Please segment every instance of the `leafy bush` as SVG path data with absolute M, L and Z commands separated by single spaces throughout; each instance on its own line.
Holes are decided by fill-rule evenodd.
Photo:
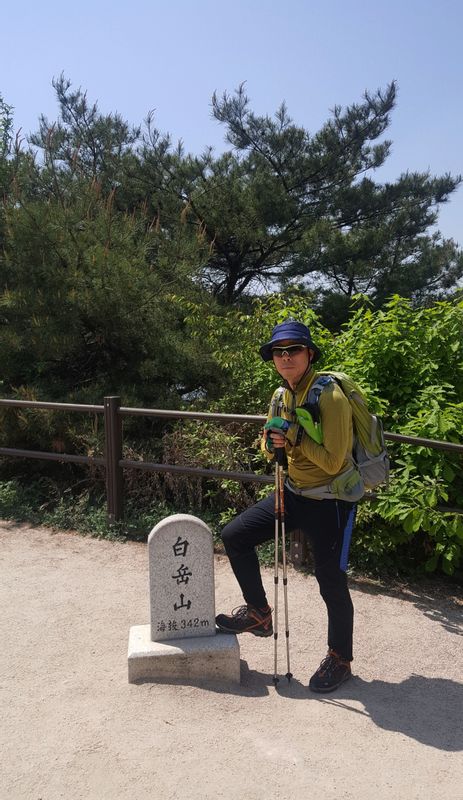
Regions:
M 273 325 L 291 316 L 306 322 L 322 352 L 321 368 L 347 371 L 367 393 L 372 408 L 383 415 L 386 431 L 462 444 L 463 440 L 463 302 L 441 302 L 429 308 L 416 309 L 405 299 L 394 296 L 381 311 L 373 311 L 364 298 L 358 298 L 350 319 L 337 337 L 324 328 L 310 306 L 308 298 L 296 292 L 257 299 L 248 311 L 205 309 L 203 305 L 178 300 L 185 316 L 184 327 L 193 352 L 205 352 L 217 374 L 217 400 L 198 388 L 185 402 L 187 408 L 243 414 L 265 414 L 272 391 L 281 382 L 272 365 L 261 361 L 257 347 L 269 338 Z M 460 454 L 394 442 L 389 444 L 392 466 L 391 486 L 371 502 L 359 504 L 357 529 L 352 546 L 353 563 L 366 571 L 438 570 L 450 575 L 459 570 L 463 561 L 463 517 L 457 511 L 463 507 L 463 477 Z M 124 454 L 127 458 L 233 471 L 268 473 L 272 470 L 259 451 L 259 424 L 187 421 L 163 423 L 134 418 L 126 424 Z M 85 527 L 84 517 L 89 516 L 91 530 L 105 530 L 103 470 L 44 465 L 39 462 L 16 468 L 22 478 L 15 483 L 15 471 L 10 462 L 3 462 L 1 473 L 5 481 L 0 496 L 0 515 L 46 520 L 61 527 Z M 144 538 L 161 508 L 197 512 L 217 531 L 227 520 L 271 490 L 271 486 L 218 479 L 204 479 L 176 473 L 154 473 L 125 470 L 127 522 L 120 528 L 127 535 Z M 56 430 L 40 411 L 3 412 L 3 440 L 7 445 L 9 432 L 33 449 L 67 447 L 86 454 L 101 455 L 103 443 L 101 424 L 91 420 L 81 429 L 62 415 Z
M 387 430 L 405 435 L 463 443 L 463 403 L 457 401 L 463 394 L 463 302 L 440 302 L 429 308 L 414 309 L 408 300 L 394 296 L 381 311 L 373 311 L 366 298 L 359 298 L 348 322 L 337 337 L 322 327 L 304 296 L 297 294 L 275 295 L 255 302 L 251 313 L 232 311 L 220 316 L 199 317 L 198 309 L 192 307 L 189 319 L 193 335 L 205 338 L 228 379 L 217 409 L 244 413 L 266 413 L 271 393 L 280 382 L 276 372 L 259 358 L 258 344 L 268 340 L 273 326 L 291 316 L 308 324 L 323 354 L 319 367 L 346 371 L 362 386 L 373 410 L 382 415 Z M 352 549 L 354 563 L 368 569 L 422 569 L 453 574 L 463 561 L 463 517 L 451 509 L 463 509 L 463 482 L 460 454 L 392 442 L 389 446 L 393 467 L 390 488 L 380 492 L 377 500 L 359 505 L 357 530 Z

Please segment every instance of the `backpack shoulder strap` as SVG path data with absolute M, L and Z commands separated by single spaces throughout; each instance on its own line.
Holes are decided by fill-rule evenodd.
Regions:
M 310 412 L 314 423 L 320 422 L 320 407 L 319 403 L 320 395 L 327 385 L 337 382 L 335 377 L 327 373 L 321 373 L 316 379 L 310 388 L 303 406 L 305 408 Z
M 282 413 L 284 403 L 283 400 L 285 390 L 285 386 L 279 386 L 275 391 L 272 396 L 270 407 L 270 416 L 273 417 L 281 416 L 281 411 Z
M 304 401 L 300 407 L 308 411 L 312 418 L 313 422 L 317 425 L 320 421 L 321 416 L 319 399 L 322 392 L 326 386 L 337 381 L 334 377 L 328 373 L 319 373 L 314 382 L 310 387 Z M 304 430 L 302 426 L 299 426 L 296 438 L 296 445 L 300 445 L 301 443 Z

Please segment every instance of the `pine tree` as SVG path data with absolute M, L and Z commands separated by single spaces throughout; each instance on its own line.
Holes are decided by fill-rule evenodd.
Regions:
M 390 293 L 400 291 L 410 297 L 436 293 L 453 284 L 462 274 L 461 252 L 453 242 L 427 232 L 436 222 L 439 203 L 446 202 L 461 180 L 460 176 L 432 177 L 425 173 L 404 174 L 395 183 L 377 184 L 370 175 L 386 162 L 392 143 L 384 138 L 395 102 L 396 87 L 394 82 L 383 91 L 365 94 L 362 102 L 344 109 L 336 107 L 327 123 L 314 135 L 292 122 L 283 103 L 274 118 L 254 115 L 242 85 L 234 95 L 213 96 L 213 116 L 227 127 L 227 139 L 233 150 L 215 158 L 210 150 L 198 158 L 184 159 L 171 184 L 185 205 L 185 213 L 191 225 L 196 225 L 212 249 L 203 271 L 203 279 L 217 297 L 227 304 L 235 302 L 247 291 L 301 280 L 308 289 L 349 297 L 365 291 L 380 304 Z

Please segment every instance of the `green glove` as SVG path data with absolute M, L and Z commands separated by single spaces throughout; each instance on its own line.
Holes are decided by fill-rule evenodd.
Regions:
M 278 417 L 273 417 L 265 424 L 264 429 L 267 431 L 274 430 L 272 431 L 280 432 L 285 435 L 290 426 L 290 422 L 284 418 Z
M 272 440 L 270 436 L 271 431 L 281 433 L 285 435 L 288 430 L 290 426 L 290 422 L 280 417 L 273 417 L 265 424 L 264 429 L 266 436 L 266 448 L 269 452 L 273 452 L 274 446 Z
M 295 411 L 299 423 L 307 434 L 318 444 L 322 444 L 323 440 L 323 435 L 321 422 L 315 423 L 309 411 L 302 407 L 297 407 Z

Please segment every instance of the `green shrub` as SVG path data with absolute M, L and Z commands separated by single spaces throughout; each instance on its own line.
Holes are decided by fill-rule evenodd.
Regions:
M 462 444 L 463 440 L 463 302 L 440 302 L 428 308 L 414 309 L 409 301 L 394 296 L 381 311 L 373 311 L 367 301 L 359 297 L 349 321 L 336 337 L 321 325 L 304 295 L 294 293 L 257 299 L 247 313 L 237 310 L 214 312 L 192 303 L 183 304 L 185 331 L 192 346 L 214 360 L 221 385 L 220 398 L 213 401 L 199 390 L 185 407 L 242 414 L 265 414 L 272 391 L 281 382 L 274 368 L 260 359 L 257 347 L 269 338 L 273 325 L 290 316 L 306 321 L 323 353 L 320 368 L 344 370 L 358 381 L 367 394 L 372 408 L 383 415 L 386 431 Z M 156 519 L 172 510 L 201 514 L 216 532 L 235 514 L 256 501 L 272 487 L 226 479 L 203 479 L 188 475 L 125 470 L 127 522 L 108 529 L 104 507 L 104 470 L 22 461 L 15 468 L 10 460 L 1 462 L 0 516 L 44 521 L 61 528 L 71 527 L 105 535 L 120 535 L 144 538 Z M 358 522 L 352 546 L 352 561 L 358 568 L 370 571 L 440 571 L 450 575 L 458 573 L 463 562 L 463 518 L 456 510 L 463 508 L 463 474 L 460 454 L 392 442 L 389 447 L 392 464 L 390 488 L 380 492 L 374 502 L 359 504 Z M 164 422 L 134 418 L 125 425 L 124 457 L 230 471 L 269 473 L 273 471 L 259 451 L 259 424 L 194 421 Z M 63 446 L 85 454 L 101 455 L 104 449 L 101 421 L 88 419 L 81 426 L 61 415 L 59 431 L 43 419 L 43 412 L 2 410 L 2 441 L 7 444 L 10 431 L 23 438 L 31 449 Z

